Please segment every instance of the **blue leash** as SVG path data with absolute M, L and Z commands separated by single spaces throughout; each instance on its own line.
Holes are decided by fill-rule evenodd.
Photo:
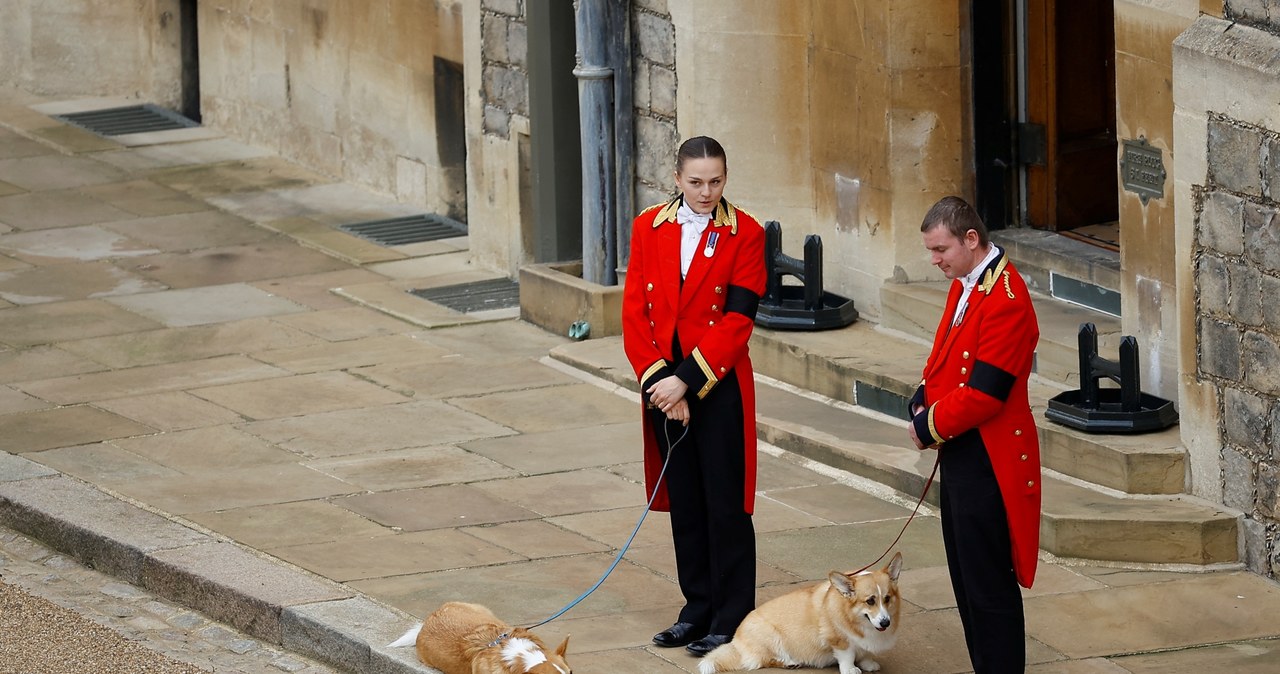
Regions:
M 670 459 L 675 447 L 687 436 L 690 428 L 686 425 L 683 432 L 673 445 L 669 438 L 669 423 L 664 423 L 664 432 L 668 445 L 667 455 L 655 484 L 653 494 L 635 527 L 609 567 L 593 586 L 574 600 L 549 617 L 539 622 L 526 626 L 526 629 L 532 629 L 553 621 L 574 607 L 599 588 L 620 562 L 640 529 L 646 516 L 650 511 L 658 493 L 658 487 L 661 483 L 669 464 Z

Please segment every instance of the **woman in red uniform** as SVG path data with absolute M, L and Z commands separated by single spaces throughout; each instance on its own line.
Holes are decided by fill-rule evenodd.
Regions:
M 722 197 L 727 177 L 726 155 L 720 144 L 707 136 L 686 140 L 678 151 L 675 176 L 679 194 L 669 202 L 650 207 L 635 218 L 623 302 L 624 349 L 642 387 L 646 490 L 658 493 L 653 509 L 670 511 L 679 583 L 686 602 L 674 624 L 652 638 L 658 646 L 682 646 L 698 657 L 729 641 L 744 616 L 754 608 L 755 570 L 755 539 L 752 518 L 755 490 L 756 448 L 754 380 L 747 346 L 766 281 L 763 227 L 752 217 Z M 655 484 L 670 443 L 676 444 L 662 485 Z

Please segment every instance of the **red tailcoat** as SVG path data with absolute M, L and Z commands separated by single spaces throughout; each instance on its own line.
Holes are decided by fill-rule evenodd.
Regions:
M 747 349 L 758 304 L 766 283 L 763 228 L 753 217 L 722 199 L 697 248 L 682 285 L 680 258 L 681 226 L 676 219 L 680 198 L 664 204 L 657 204 L 640 213 L 634 220 L 629 261 L 625 282 L 622 319 L 625 352 L 642 387 L 642 400 L 647 404 L 645 388 L 674 373 L 690 386 L 686 398 L 704 398 L 728 372 L 735 371 L 743 403 L 745 479 L 744 512 L 753 513 L 756 469 L 756 443 L 754 377 Z M 654 429 L 643 412 L 646 488 L 651 498 L 662 465 Z M 659 487 L 654 510 L 670 511 L 665 482 Z M 686 359 L 672 353 L 673 337 L 677 334 Z M 709 423 L 704 419 L 695 419 L 693 423 Z
M 926 405 L 928 410 L 915 418 L 916 433 L 923 442 L 939 444 L 939 452 L 947 452 L 946 442 L 976 427 L 990 459 L 1006 510 L 1016 575 L 1020 584 L 1031 588 L 1037 565 L 1041 496 L 1040 457 L 1037 430 L 1029 404 L 1027 387 L 1039 334 L 1036 316 L 1024 282 L 1004 252 L 989 265 L 968 298 L 968 304 L 959 324 L 952 327 L 953 317 L 963 289 L 959 279 L 953 282 L 924 372 L 920 388 L 912 402 Z

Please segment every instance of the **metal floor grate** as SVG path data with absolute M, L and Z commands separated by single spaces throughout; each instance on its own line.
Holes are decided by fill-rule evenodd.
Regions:
M 467 235 L 466 225 L 446 217 L 434 214 L 417 215 L 342 225 L 339 229 L 385 246 L 393 246 L 424 242 Z
M 51 116 L 103 136 L 110 136 L 198 127 L 198 123 L 184 117 L 175 112 L 149 104 L 56 115 Z
M 424 289 L 410 290 L 411 294 L 442 305 L 459 312 L 468 313 L 489 310 L 519 307 L 519 283 L 504 278 L 476 282 Z

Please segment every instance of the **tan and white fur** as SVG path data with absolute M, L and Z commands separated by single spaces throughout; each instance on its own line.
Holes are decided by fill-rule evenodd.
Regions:
M 565 659 L 569 636 L 552 652 L 539 638 L 527 629 L 513 627 L 500 620 L 487 608 L 481 605 L 461 602 L 447 602 L 435 611 L 421 624 L 411 629 L 388 647 L 400 647 L 415 645 L 418 656 L 425 664 L 447 674 L 572 674 Z
M 838 663 L 840 674 L 858 674 L 880 670 L 880 666 L 870 655 L 884 653 L 895 643 L 900 614 L 900 598 L 897 585 L 903 558 L 899 551 L 884 569 L 851 574 L 831 571 L 827 583 L 793 591 L 762 604 L 745 617 L 730 642 L 709 653 L 698 666 L 700 674 L 771 667 L 826 667 Z

